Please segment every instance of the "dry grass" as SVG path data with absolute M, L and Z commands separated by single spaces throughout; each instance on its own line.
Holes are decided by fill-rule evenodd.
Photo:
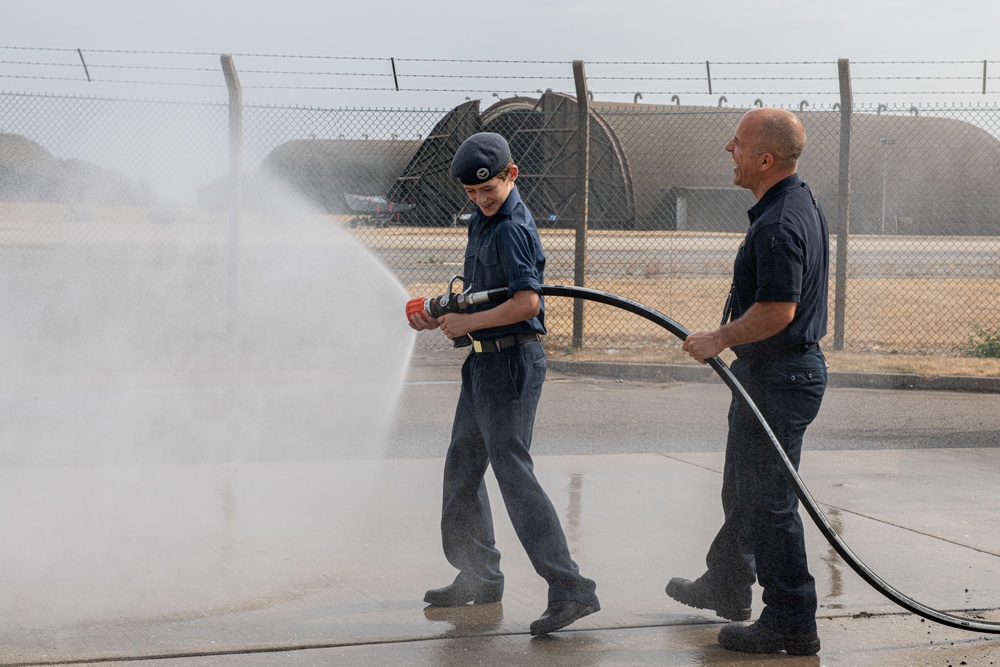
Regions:
M 845 345 L 850 351 L 832 352 L 833 322 L 823 345 L 832 371 L 910 373 L 925 376 L 953 375 L 1000 376 L 1000 360 L 965 357 L 952 350 L 966 342 L 975 322 L 956 321 L 954 313 L 994 310 L 1000 298 L 1000 279 L 942 279 L 896 278 L 876 280 L 850 280 L 847 298 Z M 680 341 L 662 328 L 623 310 L 589 301 L 585 306 L 584 349 L 572 350 L 573 306 L 570 299 L 549 299 L 546 304 L 547 347 L 553 358 L 644 363 L 696 363 L 680 349 Z M 647 278 L 588 282 L 588 287 L 629 298 L 665 314 L 689 330 L 709 329 L 717 326 L 729 284 L 725 278 L 687 278 L 652 275 Z M 446 283 L 430 285 L 410 285 L 410 294 L 438 294 L 444 291 Z M 888 304 L 894 312 L 909 313 L 905 321 L 884 316 Z M 722 359 L 731 362 L 732 356 L 727 350 Z
M 832 369 L 942 375 L 1000 376 L 1000 359 L 965 358 L 953 350 L 967 343 L 976 326 L 992 330 L 998 323 L 995 313 L 1000 309 L 1000 276 L 995 268 L 992 278 L 848 278 L 845 343 L 849 351 L 832 352 L 833 321 L 824 345 Z M 0 243 L 50 244 L 155 242 L 225 244 L 226 216 L 221 212 L 160 210 L 126 207 L 69 207 L 59 204 L 0 202 L 0 221 L 4 222 Z M 607 305 L 586 303 L 585 349 L 572 350 L 573 306 L 570 299 L 550 299 L 547 303 L 547 346 L 552 356 L 584 359 L 663 363 L 693 363 L 674 336 L 646 320 Z M 626 297 L 667 315 L 690 330 L 709 329 L 717 325 L 729 285 L 728 278 L 692 277 L 691 269 L 655 258 L 640 257 L 627 267 L 624 279 L 588 281 L 588 287 Z M 465 247 L 466 228 L 392 228 L 354 231 L 367 246 L 389 251 L 420 247 L 454 250 Z M 699 248 L 738 242 L 739 235 L 725 234 L 591 230 L 588 234 L 592 246 L 635 247 L 651 242 L 656 247 Z M 990 239 L 929 237 L 854 237 L 852 243 L 897 253 L 911 248 L 945 261 L 952 253 L 977 250 Z M 575 238 L 573 230 L 542 230 L 546 249 L 571 250 Z M 408 284 L 411 296 L 439 295 L 447 288 L 446 275 L 440 283 Z M 700 266 L 703 272 L 724 275 L 729 271 L 728 259 L 719 266 Z M 906 267 L 884 265 L 884 271 L 897 274 Z M 973 319 L 967 313 L 982 313 L 984 322 Z
M 1000 359 L 985 359 L 945 355 L 919 355 L 864 353 L 845 351 L 835 352 L 824 346 L 824 353 L 833 371 L 846 371 L 913 374 L 928 377 L 948 375 L 993 377 L 1000 377 Z M 550 356 L 556 359 L 636 363 L 697 364 L 677 346 L 651 346 L 645 350 L 599 349 L 588 347 L 578 351 L 560 347 L 550 350 Z M 734 356 L 727 350 L 721 355 L 724 361 L 730 364 Z
M 861 353 L 843 351 L 826 353 L 831 370 L 873 372 L 908 373 L 924 376 L 958 375 L 965 376 L 984 376 L 995 377 L 1000 376 L 1000 359 L 987 359 L 956 356 Z

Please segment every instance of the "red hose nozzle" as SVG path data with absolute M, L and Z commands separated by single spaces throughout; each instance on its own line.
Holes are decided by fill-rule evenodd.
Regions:
M 413 298 L 406 303 L 406 316 L 408 321 L 410 321 L 413 315 L 417 313 L 422 313 L 426 316 L 430 317 L 429 309 L 427 306 L 427 299 L 423 298 Z

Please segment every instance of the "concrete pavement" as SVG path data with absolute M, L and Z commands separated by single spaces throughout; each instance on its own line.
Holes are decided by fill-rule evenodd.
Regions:
M 562 517 L 573 553 L 583 572 L 597 581 L 603 610 L 547 638 L 530 638 L 527 626 L 545 609 L 545 584 L 531 569 L 498 502 L 494 513 L 507 584 L 503 603 L 450 610 L 427 609 L 421 601 L 425 589 L 446 584 L 454 574 L 440 553 L 438 530 L 440 458 L 249 462 L 209 464 L 11 468 L 2 471 L 0 498 L 6 507 L 35 506 L 21 518 L 47 526 L 0 563 L 5 595 L 0 601 L 0 665 L 79 664 L 191 666 L 310 665 L 766 665 L 1000 665 L 1000 642 L 992 635 L 955 630 L 924 621 L 891 605 L 845 566 L 806 519 L 810 563 L 821 596 L 819 657 L 753 656 L 728 652 L 714 643 L 722 619 L 671 601 L 662 590 L 670 576 L 696 576 L 702 571 L 704 553 L 720 522 L 721 454 L 718 450 L 536 456 L 537 472 Z M 1000 499 L 995 492 L 1000 447 L 931 448 L 810 451 L 803 457 L 802 476 L 840 534 L 868 565 L 901 591 L 930 606 L 1000 623 Z M 414 365 L 408 388 L 440 388 L 454 370 Z M 104 492 L 89 503 L 53 502 L 95 485 Z M 447 428 L 452 408 L 435 395 L 431 417 Z M 491 497 L 500 498 L 490 476 Z

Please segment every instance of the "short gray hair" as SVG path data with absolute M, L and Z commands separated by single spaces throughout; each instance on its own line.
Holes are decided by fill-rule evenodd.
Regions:
M 799 118 L 793 113 L 785 111 L 780 113 L 761 113 L 756 149 L 759 155 L 765 152 L 771 153 L 777 163 L 786 166 L 794 165 L 802 154 L 806 144 L 806 133 Z

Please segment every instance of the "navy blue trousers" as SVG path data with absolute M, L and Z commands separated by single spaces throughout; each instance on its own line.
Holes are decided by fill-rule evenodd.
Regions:
M 752 412 L 734 394 L 729 413 L 729 431 L 726 448 L 722 496 L 725 520 L 707 555 L 708 570 L 702 579 L 720 590 L 730 593 L 735 601 L 750 602 L 752 585 L 756 579 L 763 588 L 764 609 L 759 620 L 787 632 L 808 632 L 816 630 L 817 597 L 814 578 L 808 571 L 802 522 L 798 513 L 798 500 L 768 437 Z M 794 466 L 798 469 L 805 430 L 818 413 L 827 382 L 825 359 L 818 347 L 803 353 L 790 353 L 759 359 L 736 359 L 730 368 L 763 415 Z
M 493 353 L 470 353 L 462 367 L 462 387 L 454 421 L 451 442 L 445 458 L 443 505 L 441 525 L 444 552 L 448 561 L 459 570 L 458 582 L 502 592 L 503 576 L 499 566 L 500 552 L 496 549 L 490 503 L 484 479 L 487 466 L 492 465 L 505 506 L 516 533 L 537 573 L 549 584 L 548 601 L 574 600 L 591 605 L 597 605 L 594 582 L 580 575 L 577 564 L 573 561 L 555 508 L 535 477 L 529 452 L 536 410 L 546 373 L 546 357 L 541 343 L 534 342 Z

